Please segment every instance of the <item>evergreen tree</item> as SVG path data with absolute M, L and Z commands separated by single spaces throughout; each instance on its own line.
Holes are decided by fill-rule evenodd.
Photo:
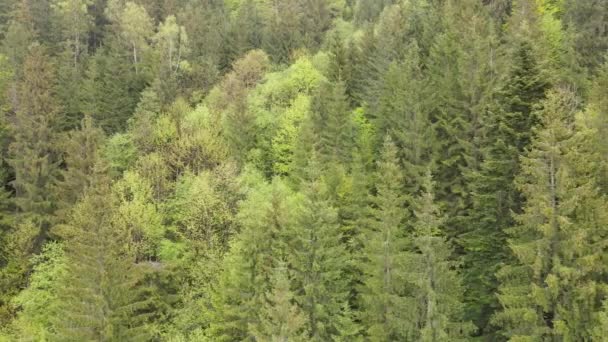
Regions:
M 605 55 L 608 51 L 608 26 L 605 24 L 608 19 L 608 2 L 601 0 L 585 1 L 565 0 L 561 6 L 563 6 L 563 16 L 566 27 L 574 37 L 573 44 L 582 65 L 593 70 L 604 63 L 605 59 Z
M 136 73 L 127 62 L 125 57 L 122 53 L 114 37 L 107 39 L 107 45 L 97 49 L 96 54 L 90 59 L 83 87 L 83 113 L 90 113 L 102 129 L 107 133 L 116 133 L 125 129 L 128 121 L 136 107 L 140 97 L 140 93 L 145 87 L 147 80 L 146 75 Z
M 104 137 L 103 131 L 95 126 L 91 117 L 87 116 L 82 120 L 80 129 L 69 132 L 65 137 L 61 145 L 66 169 L 61 171 L 62 176 L 56 185 L 57 189 L 57 196 L 60 200 L 58 206 L 64 211 L 72 206 L 87 190 L 91 186 L 92 178 L 94 174 L 95 166 L 99 161 L 101 156 L 99 155 L 102 142 Z
M 429 116 L 428 104 L 425 100 L 425 85 L 421 78 L 422 70 L 417 45 L 413 43 L 408 52 L 406 60 L 402 63 L 392 63 L 384 77 L 381 94 L 378 100 L 378 112 L 374 115 L 378 136 L 388 134 L 394 142 L 397 148 L 397 154 L 404 173 L 403 190 L 410 194 L 415 194 L 421 185 L 424 174 L 431 160 L 435 146 L 433 146 L 433 128 Z
M 348 165 L 351 161 L 355 140 L 354 134 L 355 132 L 343 82 L 339 82 L 335 84 L 326 83 L 321 85 L 316 96 L 313 101 L 311 118 L 315 136 L 318 137 L 314 144 L 315 150 L 318 154 L 320 160 L 324 165 L 335 164 Z
M 381 13 L 384 8 L 394 3 L 394 0 L 382 0 L 378 1 L 372 0 L 357 0 L 355 4 L 355 20 L 360 23 L 370 22 L 374 22 Z
M 608 84 L 608 61 L 598 69 L 598 72 L 593 81 L 591 86 L 586 113 L 591 122 L 589 124 L 596 129 L 596 134 L 594 137 L 594 144 L 600 156 L 601 162 L 598 170 L 599 172 L 597 177 L 598 181 L 598 186 L 600 186 L 602 194 L 608 194 L 608 142 L 604 138 L 608 132 L 608 98 L 607 94 Z
M 19 88 L 20 100 L 15 109 L 16 114 L 11 126 L 11 130 L 14 138 L 9 147 L 9 163 L 15 173 L 15 179 L 12 183 L 15 193 L 15 201 L 18 208 L 25 218 L 32 220 L 39 229 L 37 246 L 46 238 L 50 224 L 50 218 L 55 208 L 51 187 L 58 174 L 57 134 L 55 130 L 58 120 L 59 109 L 55 100 L 54 69 L 42 46 L 33 46 L 24 63 L 24 76 Z
M 266 52 L 267 50 L 273 61 L 279 63 L 285 63 L 291 60 L 293 51 L 303 46 L 303 24 L 304 18 L 302 6 L 304 2 L 297 0 L 285 0 L 283 1 L 271 1 L 267 6 L 265 19 L 266 25 L 265 24 L 264 40 L 261 44 Z
M 601 308 L 601 298 L 605 297 L 604 288 L 598 281 L 605 270 L 602 260 L 605 250 L 606 229 L 605 200 L 598 194 L 593 175 L 597 166 L 597 156 L 589 144 L 592 131 L 581 124 L 579 119 L 575 120 L 576 100 L 572 94 L 564 90 L 554 90 L 548 94 L 540 113 L 541 127 L 535 131 L 536 135 L 530 149 L 522 160 L 522 170 L 517 179 L 517 185 L 525 200 L 523 212 L 515 216 L 517 225 L 508 230 L 510 248 L 515 260 L 504 266 L 497 274 L 501 282 L 499 298 L 503 310 L 495 315 L 494 323 L 500 325 L 502 333 L 510 339 L 549 340 L 590 340 L 593 327 L 593 315 Z
M 459 275 L 456 270 L 456 264 L 452 260 L 453 251 L 445 237 L 444 217 L 440 216 L 439 208 L 435 203 L 431 174 L 428 172 L 422 187 L 423 194 L 413 204 L 415 217 L 414 232 L 412 239 L 413 251 L 408 254 L 408 259 L 404 276 L 409 286 L 409 302 L 407 308 L 411 323 L 406 326 L 408 339 L 423 341 L 465 341 L 474 329 L 471 323 L 465 322 L 463 318 L 463 306 L 462 299 L 463 291 Z
M 233 71 L 226 75 L 219 86 L 220 94 L 213 104 L 214 109 L 221 111 L 222 119 L 223 133 L 233 154 L 235 160 L 241 164 L 245 162 L 249 151 L 253 146 L 255 142 L 255 117 L 247 105 L 248 94 L 261 80 L 269 66 L 268 56 L 262 50 L 255 50 L 249 52 L 244 56 L 233 64 Z
M 405 269 L 408 243 L 406 235 L 405 222 L 407 214 L 405 207 L 405 199 L 401 192 L 403 177 L 399 165 L 396 147 L 388 135 L 384 142 L 382 158 L 378 164 L 376 194 L 373 201 L 375 205 L 370 230 L 363 232 L 364 256 L 366 265 L 362 267 L 364 272 L 363 288 L 361 292 L 362 309 L 361 320 L 366 327 L 370 340 L 378 341 L 406 340 L 405 332 L 406 323 L 409 319 L 407 315 L 408 301 L 405 295 L 406 286 Z
M 294 212 L 297 200 L 286 185 L 278 179 L 271 184 L 262 184 L 250 193 L 247 200 L 241 206 L 238 219 L 243 228 L 241 232 L 232 243 L 230 252 L 226 256 L 223 264 L 224 268 L 212 297 L 214 311 L 210 328 L 211 335 L 218 341 L 251 340 L 253 336 L 249 326 L 260 326 L 260 309 L 264 306 L 266 294 L 273 290 L 272 275 L 280 260 L 285 257 L 285 233 L 292 228 L 294 219 L 289 215 Z
M 336 210 L 332 208 L 328 200 L 324 182 L 319 176 L 319 167 L 313 154 L 312 163 L 308 170 L 308 181 L 303 183 L 304 198 L 297 216 L 297 222 L 289 233 L 289 247 L 290 255 L 288 260 L 294 272 L 293 282 L 295 299 L 306 319 L 304 326 L 308 334 L 308 339 L 314 341 L 342 340 L 347 342 L 356 332 L 348 306 L 349 288 L 348 269 L 351 259 L 343 243 L 338 223 Z
M 109 183 L 98 163 L 93 184 L 79 203 L 74 207 L 67 224 L 58 228 L 58 233 L 66 242 L 66 274 L 59 294 L 60 304 L 54 324 L 57 340 L 68 341 L 94 340 L 101 341 L 148 340 L 150 333 L 145 326 L 146 317 L 142 313 L 150 304 L 151 298 L 146 298 L 141 287 L 137 287 L 142 278 L 142 265 L 135 263 L 135 257 L 129 247 L 128 230 L 116 220 L 116 205 L 110 192 Z
M 272 280 L 272 290 L 266 296 L 266 300 L 260 314 L 260 322 L 255 326 L 250 327 L 253 336 L 260 341 L 278 342 L 283 341 L 306 341 L 304 333 L 302 329 L 306 318 L 301 313 L 299 308 L 293 302 L 293 294 L 290 288 L 290 282 L 288 276 L 288 271 L 284 263 L 276 267 L 273 273 Z
M 532 135 L 532 130 L 538 121 L 533 109 L 543 97 L 546 86 L 528 42 L 520 42 L 508 54 L 510 63 L 508 73 L 503 85 L 497 93 L 497 104 L 491 107 L 485 126 L 484 143 L 481 151 L 483 160 L 478 169 L 465 175 L 471 194 L 471 207 L 465 220 L 467 230 L 458 241 L 465 252 L 464 260 L 467 310 L 470 316 L 478 326 L 482 334 L 491 328 L 488 324 L 492 312 L 498 308 L 495 292 L 498 285 L 495 275 L 501 264 L 508 259 L 505 229 L 514 225 L 511 212 L 519 212 L 522 204 L 521 196 L 514 184 L 515 175 L 519 173 L 519 157 L 529 145 Z
M 230 23 L 229 32 L 228 31 L 230 44 L 225 44 L 224 48 L 224 59 L 221 65 L 222 69 L 227 69 L 235 59 L 242 55 L 247 51 L 261 48 L 266 39 L 265 36 L 265 23 L 263 19 L 263 10 L 258 2 L 254 0 L 243 0 L 240 5 L 235 17 Z
M 469 191 L 464 175 L 477 170 L 481 159 L 481 148 L 483 133 L 483 122 L 488 113 L 488 107 L 493 101 L 493 94 L 498 79 L 495 58 L 497 54 L 497 43 L 494 32 L 494 27 L 486 13 L 486 8 L 477 0 L 466 0 L 462 2 L 447 0 L 442 7 L 442 14 L 445 18 L 443 31 L 437 35 L 429 55 L 430 89 L 435 95 L 431 115 L 431 121 L 436 122 L 435 127 L 437 169 L 436 173 L 437 187 L 437 197 L 441 205 L 446 207 L 449 223 L 452 228 L 450 236 L 457 236 L 465 229 L 461 221 L 470 204 Z M 468 37 L 464 42 L 460 37 Z

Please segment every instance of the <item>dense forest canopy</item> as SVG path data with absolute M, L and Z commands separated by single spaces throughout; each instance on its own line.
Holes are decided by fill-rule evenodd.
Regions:
M 426 341 L 608 341 L 608 5 L 608 0 L 0 0 L 0 225 L 0 341 Z

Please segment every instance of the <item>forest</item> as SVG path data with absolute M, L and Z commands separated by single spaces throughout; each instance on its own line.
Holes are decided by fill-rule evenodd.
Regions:
M 466 341 L 563 342 L 608 341 L 608 0 L 0 0 L 0 341 L 145 341 L 194 342 L 403 341 L 439 342 Z

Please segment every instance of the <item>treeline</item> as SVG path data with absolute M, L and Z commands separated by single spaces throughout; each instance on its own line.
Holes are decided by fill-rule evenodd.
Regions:
M 608 335 L 608 66 L 608 0 L 0 0 L 0 259 L 0 341 L 605 341 Z

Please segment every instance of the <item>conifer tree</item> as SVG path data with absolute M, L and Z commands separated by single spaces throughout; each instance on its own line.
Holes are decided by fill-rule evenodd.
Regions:
M 289 233 L 289 248 L 290 254 L 288 261 L 294 272 L 293 282 L 295 299 L 306 318 L 304 326 L 308 334 L 308 339 L 314 341 L 325 341 L 334 339 L 347 340 L 356 332 L 348 306 L 349 290 L 348 286 L 350 282 L 347 271 L 351 259 L 343 243 L 337 218 L 337 213 L 328 200 L 325 185 L 320 175 L 318 163 L 313 153 L 312 161 L 307 171 L 308 180 L 304 182 L 302 187 L 304 194 L 303 202 L 297 215 L 297 221 L 293 229 Z
M 422 186 L 422 194 L 413 204 L 415 217 L 414 232 L 412 239 L 413 249 L 409 254 L 404 277 L 408 282 L 409 302 L 406 306 L 411 323 L 406 326 L 408 339 L 420 341 L 465 341 L 470 333 L 474 330 L 472 324 L 464 321 L 462 300 L 463 290 L 459 275 L 456 270 L 456 265 L 452 258 L 453 251 L 445 237 L 445 218 L 441 216 L 439 208 L 435 202 L 433 191 L 433 182 L 429 171 Z
M 381 14 L 383 9 L 395 3 L 395 1 L 391 0 L 382 0 L 378 1 L 370 0 L 356 0 L 355 3 L 354 13 L 355 19 L 358 23 L 362 24 L 366 22 L 375 22 L 380 14 Z
M 278 63 L 285 63 L 289 61 L 294 50 L 303 45 L 303 24 L 304 18 L 302 6 L 304 2 L 297 0 L 287 0 L 283 1 L 275 1 L 269 2 L 265 11 L 265 30 L 262 45 L 272 58 L 272 60 Z
M 514 47 L 507 55 L 510 62 L 507 77 L 497 94 L 497 104 L 490 107 L 487 120 L 484 124 L 484 143 L 481 151 L 483 160 L 477 170 L 473 170 L 465 175 L 471 195 L 471 206 L 465 219 L 466 231 L 460 238 L 458 242 L 465 252 L 464 259 L 467 311 L 483 333 L 486 328 L 491 329 L 488 325 L 491 314 L 498 306 L 495 294 L 498 285 L 495 274 L 502 263 L 508 259 L 505 229 L 514 225 L 511 212 L 519 212 L 521 205 L 521 196 L 514 184 L 515 175 L 519 173 L 519 157 L 529 145 L 532 135 L 532 130 L 538 121 L 533 109 L 543 97 L 546 85 L 528 41 L 516 41 Z
M 128 230 L 116 220 L 116 204 L 110 191 L 109 182 L 103 174 L 103 169 L 99 163 L 94 176 L 95 181 L 82 199 L 74 208 L 67 223 L 58 228 L 58 233 L 66 242 L 66 275 L 59 295 L 60 303 L 57 316 L 54 323 L 57 340 L 68 341 L 94 340 L 99 341 L 147 340 L 151 335 L 146 327 L 143 312 L 150 304 L 139 285 L 142 278 L 142 266 L 135 263 L 135 257 L 129 247 Z
M 608 87 L 608 61 L 599 68 L 590 88 L 589 100 L 586 110 L 586 114 L 590 121 L 590 125 L 595 128 L 594 144 L 600 156 L 601 162 L 598 171 L 597 180 L 603 194 L 608 194 L 608 143 L 605 138 L 608 133 L 608 95 L 607 91 Z
M 343 82 L 339 82 L 335 84 L 326 83 L 320 86 L 318 93 L 313 102 L 311 118 L 313 127 L 317 141 L 314 142 L 315 150 L 318 154 L 321 163 L 326 166 L 330 164 L 340 164 L 344 166 L 349 165 L 352 155 L 355 140 L 354 133 L 354 128 Z
M 446 208 L 452 231 L 450 235 L 458 235 L 464 229 L 459 221 L 470 204 L 469 193 L 464 175 L 478 169 L 480 160 L 484 118 L 487 114 L 498 78 L 495 60 L 497 44 L 493 25 L 486 14 L 486 10 L 481 3 L 475 0 L 456 1 L 448 0 L 443 4 L 441 13 L 445 19 L 443 31 L 436 36 L 429 58 L 430 88 L 436 94 L 433 103 L 431 119 L 435 124 L 435 137 L 438 144 L 435 158 L 438 162 L 436 174 L 437 188 L 437 198 Z M 469 37 L 463 42 L 460 37 Z
M 260 314 L 260 321 L 256 326 L 249 326 L 253 336 L 260 341 L 278 342 L 283 341 L 306 341 L 305 334 L 303 330 L 305 319 L 300 310 L 293 302 L 293 293 L 290 287 L 290 281 L 288 275 L 288 269 L 284 263 L 280 263 L 273 272 L 272 279 L 272 287 L 270 292 L 266 294 L 266 300 Z
M 378 137 L 377 141 L 387 134 L 391 137 L 397 149 L 397 154 L 404 173 L 403 190 L 410 194 L 416 193 L 422 182 L 426 169 L 430 162 L 435 147 L 433 143 L 433 131 L 429 116 L 428 103 L 425 103 L 425 85 L 421 77 L 422 71 L 417 43 L 412 43 L 408 51 L 406 60 L 401 63 L 392 63 L 384 77 L 381 94 L 378 100 L 378 112 L 373 115 Z
M 145 87 L 149 77 L 142 73 L 136 73 L 128 63 L 116 38 L 111 36 L 106 41 L 106 45 L 98 49 L 95 54 L 89 60 L 86 78 L 83 82 L 83 113 L 90 113 L 105 133 L 116 133 L 125 129 L 128 121 L 139 101 L 140 93 Z
M 50 224 L 50 216 L 55 208 L 51 189 L 58 172 L 57 134 L 55 130 L 58 120 L 59 109 L 55 100 L 54 69 L 42 46 L 34 45 L 31 49 L 24 63 L 24 73 L 19 89 L 20 99 L 15 110 L 16 114 L 12 124 L 11 129 L 14 139 L 9 148 L 9 163 L 15 171 L 15 179 L 12 183 L 15 193 L 15 202 L 21 213 L 39 227 L 38 244 L 46 237 Z
M 407 313 L 408 301 L 405 295 L 406 285 L 405 271 L 407 244 L 405 221 L 407 214 L 405 207 L 405 199 L 402 193 L 403 176 L 399 164 L 396 147 L 388 135 L 384 142 L 382 158 L 378 163 L 376 194 L 373 201 L 375 206 L 372 212 L 373 219 L 368 230 L 363 232 L 364 253 L 365 266 L 362 267 L 364 274 L 363 288 L 361 292 L 362 309 L 361 320 L 366 327 L 369 338 L 374 341 L 405 340 L 405 325 L 408 320 Z
M 93 173 L 96 165 L 100 159 L 99 151 L 104 137 L 102 130 L 96 127 L 91 116 L 86 116 L 81 122 L 80 129 L 69 132 L 65 137 L 61 145 L 63 152 L 66 169 L 61 171 L 62 178 L 57 182 L 56 187 L 57 196 L 61 199 L 58 204 L 60 210 L 64 210 L 75 204 L 91 185 Z
M 261 48 L 264 41 L 266 32 L 265 23 L 263 16 L 264 11 L 260 3 L 254 0 L 243 0 L 240 4 L 236 12 L 235 18 L 231 20 L 228 34 L 229 44 L 224 44 L 223 49 L 223 59 L 220 65 L 221 69 L 228 69 L 232 62 L 247 51 Z
M 264 306 L 266 294 L 271 291 L 273 286 L 272 279 L 274 269 L 279 266 L 280 259 L 285 257 L 285 235 L 294 223 L 294 219 L 289 215 L 294 212 L 297 200 L 284 183 L 277 179 L 271 184 L 263 184 L 249 194 L 248 198 L 242 205 L 238 215 L 238 219 L 243 228 L 232 244 L 230 252 L 225 257 L 223 271 L 219 278 L 218 286 L 212 297 L 213 309 L 210 331 L 217 341 L 247 340 L 252 338 L 251 326 L 260 326 L 260 309 Z
M 511 339 L 528 340 L 564 340 L 579 341 L 591 339 L 594 314 L 601 309 L 601 300 L 605 295 L 605 289 L 598 281 L 606 269 L 601 261 L 605 253 L 606 225 L 605 201 L 598 193 L 593 175 L 597 167 L 597 155 L 590 143 L 593 131 L 585 126 L 580 118 L 575 119 L 576 100 L 573 94 L 565 90 L 553 90 L 548 95 L 540 112 L 541 127 L 537 129 L 531 148 L 522 160 L 522 168 L 516 183 L 525 200 L 523 212 L 515 216 L 517 225 L 508 230 L 509 244 L 514 260 L 502 268 L 498 274 L 501 284 L 498 297 L 503 310 L 494 316 L 494 323 L 499 325 L 504 336 Z
M 566 0 L 561 3 L 564 23 L 570 34 L 573 35 L 573 44 L 581 64 L 592 71 L 605 62 L 605 55 L 608 51 L 608 28 L 605 23 L 608 19 L 608 4 L 604 1 L 584 1 Z

